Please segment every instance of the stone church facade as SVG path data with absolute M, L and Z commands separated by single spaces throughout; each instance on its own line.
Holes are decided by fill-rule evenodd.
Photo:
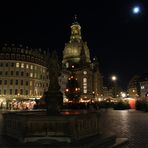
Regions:
M 91 61 L 90 56 L 90 51 L 87 45 L 87 42 L 85 42 L 82 40 L 81 31 L 81 27 L 75 18 L 75 20 L 73 24 L 72 22 L 71 29 L 71 33 L 70 40 L 69 42 L 65 44 L 65 47 L 63 52 L 62 69 L 62 74 L 60 78 L 61 90 L 63 92 L 65 91 L 68 78 L 72 72 L 74 73 L 78 81 L 81 93 L 81 99 L 79 100 L 84 101 L 97 100 L 102 94 L 103 79 L 98 66 L 98 62 L 97 58 L 93 58 L 93 61 Z

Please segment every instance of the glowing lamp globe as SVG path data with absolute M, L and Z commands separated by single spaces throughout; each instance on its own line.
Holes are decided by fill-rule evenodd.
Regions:
M 111 77 L 112 81 L 116 81 L 117 79 L 117 77 L 115 76 L 113 76 Z
M 132 9 L 133 13 L 134 14 L 139 14 L 140 12 L 140 7 L 138 6 L 133 7 L 133 11 Z

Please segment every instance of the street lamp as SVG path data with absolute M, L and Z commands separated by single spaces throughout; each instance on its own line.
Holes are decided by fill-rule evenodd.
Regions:
M 112 74 L 111 79 L 113 83 L 113 97 L 116 98 L 116 84 L 117 78 L 114 74 L 113 76 Z
M 116 81 L 117 79 L 118 78 L 114 75 L 111 77 L 112 81 Z
M 124 98 L 126 97 L 126 93 L 125 92 L 121 92 L 121 97 Z

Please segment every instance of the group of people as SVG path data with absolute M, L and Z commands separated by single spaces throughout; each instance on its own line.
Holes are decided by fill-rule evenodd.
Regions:
M 0 109 L 15 110 L 30 110 L 34 108 L 34 105 L 37 103 L 33 100 L 29 100 L 25 101 L 26 100 L 22 101 L 18 101 L 14 100 L 16 101 L 6 101 L 0 102 Z

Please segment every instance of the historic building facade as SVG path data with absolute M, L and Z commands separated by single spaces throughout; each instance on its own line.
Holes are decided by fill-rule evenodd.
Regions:
M 81 27 L 79 23 L 78 23 L 76 19 L 73 24 L 71 26 L 71 33 L 70 40 L 69 42 L 65 44 L 65 47 L 63 52 L 62 69 L 62 74 L 60 80 L 61 88 L 62 92 L 64 92 L 66 87 L 67 80 L 72 71 L 73 72 L 77 78 L 80 86 L 81 96 L 81 101 L 87 100 L 96 99 L 100 97 L 102 93 L 102 89 L 103 83 L 102 77 L 100 73 L 98 65 L 98 61 L 96 57 L 92 59 L 94 60 L 91 63 L 90 55 L 90 51 L 87 45 L 87 42 L 85 42 L 82 40 L 81 31 Z
M 128 89 L 128 97 L 137 98 L 140 96 L 140 89 L 139 80 L 140 76 L 136 75 L 135 76 L 134 75 L 130 81 L 129 80 Z
M 141 76 L 139 81 L 140 85 L 140 97 L 143 98 L 147 98 L 148 100 L 148 73 L 146 73 Z
M 44 51 L 40 49 L 33 49 L 28 47 L 24 47 L 21 45 L 17 46 L 13 44 L 9 45 L 7 44 L 3 44 L 5 45 L 1 45 L 0 50 L 0 104 L 4 105 L 8 101 L 23 99 L 40 98 L 43 94 L 43 92 L 47 90 L 49 84 L 48 83 L 48 79 L 47 60 L 46 62 L 47 56 L 47 51 Z

